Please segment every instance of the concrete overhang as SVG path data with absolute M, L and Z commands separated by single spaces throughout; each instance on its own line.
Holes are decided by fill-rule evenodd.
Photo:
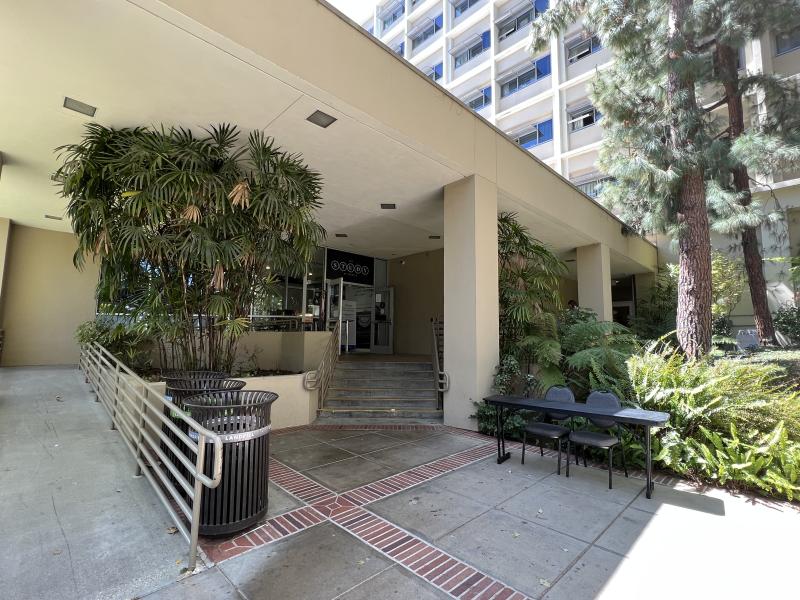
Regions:
M 324 176 L 324 204 L 318 216 L 329 232 L 331 246 L 388 258 L 442 247 L 442 241 L 428 238 L 443 232 L 442 187 L 474 173 L 498 184 L 500 209 L 515 210 L 534 234 L 562 253 L 584 244 L 603 243 L 639 271 L 652 270 L 656 264 L 656 247 L 641 238 L 625 236 L 621 222 L 391 51 L 325 3 L 314 0 L 226 0 L 134 0 L 110 2 L 83 0 L 67 3 L 31 0 L 7 6 L 0 27 L 0 70 L 7 93 L 0 96 L 0 124 L 6 161 L 0 192 L 0 215 L 28 225 L 68 230 L 69 223 L 43 219 L 45 214 L 63 214 L 64 204 L 49 178 L 56 165 L 55 146 L 78 140 L 87 117 L 62 109 L 63 97 L 69 96 L 98 107 L 95 121 L 114 126 L 166 123 L 195 128 L 222 121 L 237 123 L 243 130 L 262 129 L 288 150 L 299 153 Z M 323 130 L 305 119 L 317 109 L 338 118 L 334 124 Z M 396 203 L 397 211 L 381 211 L 383 202 Z M 347 238 L 333 238 L 338 231 L 349 234 Z

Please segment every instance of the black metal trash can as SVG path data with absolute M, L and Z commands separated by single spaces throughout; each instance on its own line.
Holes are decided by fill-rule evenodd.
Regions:
M 214 377 L 217 373 L 205 371 L 183 372 L 188 378 L 166 378 L 166 396 L 177 410 L 185 411 L 184 402 L 186 398 L 208 391 L 225 390 L 238 390 L 247 385 L 245 381 Z M 166 443 L 162 442 L 160 448 L 190 485 L 193 479 L 188 476 L 188 470 Z M 163 423 L 162 430 L 165 436 L 186 456 L 193 462 L 195 457 L 172 429 Z M 189 428 L 185 421 L 179 418 L 176 412 L 168 407 L 164 407 L 164 414 L 183 432 L 188 434 Z M 176 477 L 169 472 L 168 476 L 170 481 L 180 493 L 187 497 L 186 491 L 179 483 Z
M 220 435 L 223 442 L 222 480 L 219 486 L 213 489 L 203 488 L 199 532 L 204 535 L 222 535 L 237 532 L 254 524 L 264 517 L 268 509 L 269 453 L 270 412 L 272 403 L 279 397 L 274 392 L 245 390 L 241 391 L 215 391 L 188 398 L 184 402 L 186 409 L 200 425 Z M 211 477 L 213 459 L 213 443 L 206 442 L 204 473 Z M 190 431 L 188 435 L 195 437 L 195 433 Z

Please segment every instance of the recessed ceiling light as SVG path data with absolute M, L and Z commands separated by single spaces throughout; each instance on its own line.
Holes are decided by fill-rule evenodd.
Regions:
M 379 208 L 386 210 L 392 210 L 396 209 L 396 204 L 394 203 L 381 203 Z
M 344 233 L 335 233 L 335 237 L 340 238 L 347 238 L 348 236 L 348 234 Z
M 63 220 L 63 217 L 47 214 L 46 214 L 43 216 L 47 219 L 56 220 L 60 221 Z
M 327 128 L 337 120 L 336 118 L 323 112 L 318 109 L 306 119 L 310 122 L 323 128 Z
M 85 115 L 91 117 L 95 115 L 97 108 L 88 104 L 66 96 L 64 99 L 63 107 L 68 109 Z
M 431 235 L 430 234 L 429 239 L 434 240 L 442 239 L 440 235 Z

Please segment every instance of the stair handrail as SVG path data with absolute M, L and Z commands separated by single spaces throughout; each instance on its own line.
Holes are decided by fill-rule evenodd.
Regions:
M 436 384 L 437 392 L 441 394 L 449 389 L 450 385 L 450 381 L 449 374 L 444 370 L 439 358 L 440 352 L 443 354 L 443 347 L 440 349 L 438 329 L 441 326 L 443 330 L 443 321 L 438 318 L 431 318 L 432 344 L 432 356 L 434 371 L 436 379 Z
M 331 332 L 331 336 L 323 352 L 319 365 L 316 370 L 306 372 L 303 379 L 303 385 L 306 390 L 318 389 L 318 407 L 322 408 L 341 350 L 340 328 L 341 324 L 338 320 Z

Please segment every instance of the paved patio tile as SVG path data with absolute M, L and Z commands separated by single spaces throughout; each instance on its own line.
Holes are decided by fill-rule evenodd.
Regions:
M 403 441 L 415 441 L 445 435 L 451 435 L 442 431 L 436 430 L 408 430 L 404 431 L 386 430 L 380 430 L 379 434 L 395 439 Z
M 396 599 L 440 600 L 449 599 L 450 596 L 439 590 L 421 578 L 412 574 L 404 568 L 397 566 L 384 571 L 361 584 L 354 589 L 341 596 L 341 600 L 357 600 Z
M 622 512 L 612 525 L 597 541 L 595 545 L 622 555 L 629 555 L 632 549 L 647 527 L 652 525 L 655 518 L 654 514 L 633 508 L 628 508 Z
M 440 450 L 445 454 L 451 454 L 477 446 L 488 444 L 487 440 L 454 434 L 444 434 L 446 435 L 436 436 L 420 440 L 414 443 L 421 447 Z
M 174 583 L 144 597 L 145 600 L 241 600 L 245 597 L 240 595 L 233 584 L 220 572 L 219 568 L 215 567 L 201 573 Z
M 494 506 L 508 499 L 534 484 L 534 480 L 518 474 L 502 465 L 498 465 L 493 457 L 440 477 L 435 480 L 437 486 L 457 493 L 470 499 L 487 505 Z M 542 473 L 539 477 L 545 477 L 548 473 Z
M 445 456 L 450 456 L 454 452 L 424 445 L 425 439 L 421 441 L 388 448 L 374 452 L 364 454 L 365 457 L 390 467 L 394 468 L 396 472 L 404 470 L 426 463 L 436 460 Z
M 319 444 L 323 441 L 312 433 L 322 433 L 305 430 L 270 435 L 270 454 L 287 450 Z
M 651 499 L 647 499 L 644 493 L 633 502 L 632 506 L 645 512 L 657 513 L 669 508 L 680 508 L 688 510 L 704 512 L 710 515 L 723 516 L 725 512 L 725 503 L 721 500 L 712 496 L 699 493 L 687 485 L 675 487 L 656 485 Z
M 330 442 L 347 439 L 348 438 L 361 436 L 372 433 L 367 430 L 361 429 L 336 429 L 334 430 L 311 430 L 307 432 L 319 441 Z
M 549 483 L 554 479 L 549 478 L 523 491 L 498 507 L 504 511 L 590 543 L 607 528 L 624 509 L 622 505 L 587 494 Z
M 438 539 L 490 509 L 489 505 L 471 500 L 440 486 L 435 482 L 416 487 L 368 506 L 370 510 L 396 524 L 431 541 Z
M 343 492 L 354 488 L 392 475 L 397 470 L 359 456 L 307 470 L 305 474 L 331 489 L 338 492 Z
M 268 506 L 267 519 L 284 513 L 299 507 L 303 504 L 302 503 L 270 481 L 268 492 Z
M 643 479 L 629 478 L 613 473 L 613 489 L 608 490 L 608 475 L 607 471 L 591 467 L 575 466 L 573 462 L 570 471 L 570 477 L 566 478 L 563 466 L 561 476 L 552 475 L 546 482 L 572 490 L 588 494 L 596 498 L 624 505 L 628 504 L 641 493 L 643 498 L 645 483 Z
M 604 596 L 603 591 L 620 565 L 625 559 L 618 555 L 596 547 L 592 547 L 584 554 L 580 558 L 572 568 L 558 580 L 544 596 L 544 600 L 574 600 L 578 598 L 598 598 Z M 643 576 L 638 591 L 635 586 L 629 586 L 634 595 L 609 595 L 608 598 L 636 598 L 659 597 L 659 592 L 652 589 L 656 582 L 648 576 Z
M 377 552 L 332 524 L 322 524 L 270 545 L 262 547 L 222 563 L 219 567 L 223 572 L 249 600 L 330 599 L 339 595 L 384 570 L 392 564 Z
M 367 434 L 327 442 L 332 445 L 356 454 L 363 454 L 402 444 L 407 442 L 374 433 L 365 433 Z
M 284 450 L 277 452 L 273 452 L 272 456 L 279 461 L 299 471 L 304 471 L 316 467 L 353 457 L 354 454 L 321 442 L 320 444 Z
M 471 521 L 452 533 L 441 538 L 437 543 L 441 548 L 481 569 L 492 576 L 533 597 L 538 597 L 547 591 L 549 582 L 553 582 L 588 545 L 578 540 L 501 511 L 492 510 Z

